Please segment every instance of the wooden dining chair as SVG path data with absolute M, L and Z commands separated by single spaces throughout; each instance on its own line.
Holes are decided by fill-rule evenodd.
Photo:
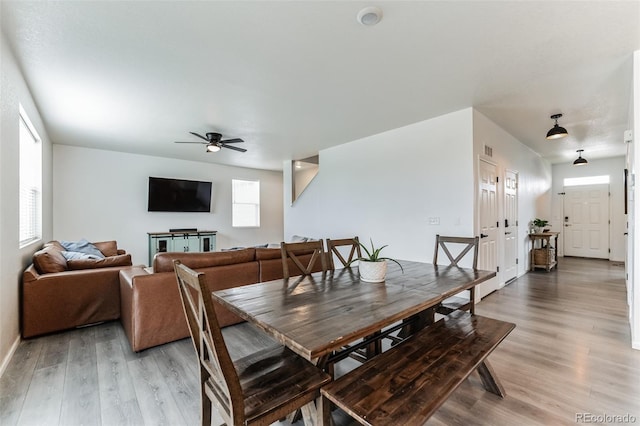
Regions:
M 199 359 L 202 415 L 202 425 L 211 426 L 212 407 L 216 408 L 226 425 L 264 425 L 274 423 L 300 408 L 305 424 L 314 424 L 317 419 L 314 401 L 319 395 L 320 388 L 331 380 L 329 376 L 310 363 L 283 346 L 271 346 L 237 360 L 232 360 L 227 349 L 214 308 L 212 297 L 206 283 L 204 273 L 197 273 L 176 260 L 174 264 L 177 281 L 184 311 L 190 331 L 193 344 Z
M 327 272 L 327 263 L 322 240 L 314 240 L 310 241 L 302 242 L 281 243 L 281 250 L 283 266 L 283 277 L 286 281 L 290 276 L 290 262 L 297 267 L 303 276 L 310 275 L 314 272 Z M 321 269 L 317 269 L 316 262 L 320 262 Z
M 335 271 L 334 255 L 338 259 L 345 268 L 355 259 L 361 257 L 361 249 L 358 237 L 356 236 L 352 238 L 340 239 L 326 239 L 326 243 L 329 263 L 329 270 Z M 339 248 L 350 247 L 347 259 L 346 260 Z
M 356 235 L 355 237 L 342 239 L 326 239 L 327 251 L 329 259 L 329 270 L 335 271 L 335 267 L 334 256 L 338 258 L 343 267 L 347 267 L 353 259 L 362 257 L 359 239 Z M 375 335 L 369 336 L 374 339 L 371 344 L 364 348 L 355 350 L 349 354 L 349 357 L 363 363 L 367 361 L 370 357 L 375 356 L 382 352 L 381 338 L 375 340 Z M 342 254 L 348 251 L 347 258 Z M 379 330 L 374 334 L 380 334 Z M 347 346 L 342 349 L 350 349 Z M 344 247 L 350 247 L 345 250 Z M 341 253 L 340 249 L 344 250 Z
M 448 260 L 448 266 L 460 266 L 459 264 L 464 258 L 470 254 L 472 255 L 472 260 L 471 264 L 473 269 L 477 269 L 479 242 L 479 237 L 461 237 L 436 235 L 436 242 L 434 251 L 433 264 L 438 265 L 438 253 L 442 251 L 446 256 Z M 437 307 L 436 311 L 441 314 L 448 314 L 456 310 L 470 311 L 473 315 L 475 312 L 475 286 L 466 291 L 469 297 L 468 299 L 457 295 L 447 299 Z M 452 251 L 458 254 L 452 254 Z

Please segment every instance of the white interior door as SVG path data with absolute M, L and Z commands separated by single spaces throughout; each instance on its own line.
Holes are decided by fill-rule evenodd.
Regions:
M 589 185 L 565 187 L 564 206 L 565 217 L 564 222 L 564 255 L 593 258 L 609 259 L 609 184 L 599 184 L 597 185 Z
M 497 191 L 497 166 L 480 159 L 479 164 L 478 210 L 479 218 L 480 242 L 478 264 L 478 269 L 493 271 L 497 269 L 498 214 Z M 499 281 L 497 277 L 478 285 L 477 298 L 481 298 L 498 289 Z
M 518 174 L 512 171 L 506 171 L 504 182 L 504 215 L 505 219 L 504 238 L 504 260 L 502 274 L 502 279 L 506 282 L 517 277 L 517 238 L 518 234 L 517 221 L 517 186 Z

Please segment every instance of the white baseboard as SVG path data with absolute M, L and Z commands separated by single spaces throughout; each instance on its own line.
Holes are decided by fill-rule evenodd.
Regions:
M 632 341 L 632 348 L 638 350 L 640 350 L 640 341 Z
M 12 358 L 12 357 L 17 349 L 21 339 L 20 340 L 20 335 L 18 335 L 15 340 L 10 349 L 3 360 L 2 359 L 2 364 L 0 364 L 0 377 L 2 377 L 5 371 L 5 370 Z

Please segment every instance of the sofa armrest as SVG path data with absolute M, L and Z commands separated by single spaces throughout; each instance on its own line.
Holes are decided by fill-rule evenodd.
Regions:
M 37 270 L 33 264 L 32 264 L 27 267 L 27 268 L 23 273 L 23 283 L 38 280 L 41 275 Z
M 184 314 L 176 279 L 174 272 L 154 273 L 150 274 L 144 267 L 134 267 L 120 271 L 121 321 L 126 335 L 133 351 L 137 352 L 147 348 L 184 338 L 190 335 Z
M 122 249 L 117 249 L 117 254 L 119 255 L 126 254 L 126 250 Z

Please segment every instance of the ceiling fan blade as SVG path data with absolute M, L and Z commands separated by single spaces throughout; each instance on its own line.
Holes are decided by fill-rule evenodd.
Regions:
M 193 132 L 188 132 L 191 133 L 193 135 L 198 137 L 208 142 L 210 142 L 210 140 L 203 136 L 197 133 Z
M 235 139 L 224 140 L 220 142 L 225 144 L 232 143 L 236 143 L 245 142 L 242 139 L 238 138 L 233 138 Z
M 208 144 L 208 142 L 190 141 L 174 141 L 174 143 L 194 144 Z
M 237 148 L 239 147 L 225 145 L 223 142 L 221 145 L 224 148 L 226 148 L 234 150 L 241 152 L 246 152 L 247 150 L 243 148 Z

